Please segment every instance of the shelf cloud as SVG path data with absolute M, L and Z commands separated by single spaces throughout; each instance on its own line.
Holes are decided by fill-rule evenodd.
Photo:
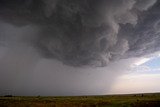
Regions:
M 43 95 L 65 95 L 104 94 L 109 91 L 109 90 L 116 78 L 124 72 L 131 70 L 130 65 L 134 63 L 140 57 L 156 52 L 160 51 L 160 1 L 156 0 L 0 0 L 0 76 L 0 96 L 5 90 L 10 89 L 19 95 L 37 95 L 37 93 Z
M 131 57 L 144 55 L 155 51 L 159 50 L 159 22 L 160 24 L 159 15 L 159 2 L 155 0 L 102 0 L 80 0 L 82 1 L 74 0 L 13 0 L 1 0 L 0 5 L 0 20 L 3 22 L 12 24 L 20 27 L 30 25 L 38 26 L 40 30 L 38 34 L 34 36 L 34 40 L 28 40 L 33 41 L 32 44 L 44 58 L 52 58 L 60 61 L 67 65 L 74 66 L 105 66 L 109 63 L 118 59 Z

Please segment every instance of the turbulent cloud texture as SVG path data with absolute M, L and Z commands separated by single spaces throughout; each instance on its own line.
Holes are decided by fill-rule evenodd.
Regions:
M 159 12 L 160 6 L 160 2 L 155 0 L 22 0 L 0 0 L 0 20 L 3 22 L 12 24 L 16 26 L 20 27 L 28 25 L 32 26 L 36 26 L 40 29 L 38 33 L 34 35 L 29 39 L 25 39 L 26 43 L 28 42 L 32 44 L 43 57 L 56 59 L 62 62 L 67 65 L 74 66 L 106 66 L 109 62 L 117 60 L 122 58 L 126 58 L 145 55 L 155 51 L 160 50 L 160 44 L 159 46 L 160 36 L 159 37 L 160 29 L 160 16 Z

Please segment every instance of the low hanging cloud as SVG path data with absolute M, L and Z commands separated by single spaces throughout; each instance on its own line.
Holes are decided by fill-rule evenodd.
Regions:
M 156 0 L 22 0 L 0 0 L 0 21 L 4 23 L 8 23 L 18 27 L 31 26 L 31 29 L 34 25 L 37 27 L 33 29 L 39 29 L 37 33 L 26 39 L 18 37 L 22 41 L 29 44 L 37 50 L 37 52 L 45 58 L 49 58 L 58 60 L 62 62 L 67 65 L 74 66 L 107 66 L 111 62 L 116 61 L 123 58 L 127 58 L 141 56 L 160 50 L 160 38 L 159 33 L 160 13 L 159 15 L 160 2 Z M 4 35 L 0 35 L 1 38 L 5 36 Z M 0 44 L 4 41 L 1 39 Z
M 17 95 L 87 95 L 104 94 L 108 93 L 116 80 L 116 77 L 121 75 L 124 72 L 129 72 L 139 58 L 134 57 L 140 57 L 160 50 L 160 35 L 159 37 L 160 29 L 160 14 L 159 16 L 160 1 L 156 0 L 0 0 L 0 71 L 1 79 L 0 95 L 9 94 L 5 92 L 11 91 L 10 93 Z

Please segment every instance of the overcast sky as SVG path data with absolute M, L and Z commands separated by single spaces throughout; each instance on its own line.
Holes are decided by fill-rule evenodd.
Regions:
M 1 0 L 0 3 L 0 95 L 10 94 L 17 95 L 42 95 L 46 96 L 59 95 L 98 95 L 120 93 L 159 92 L 160 88 L 158 84 L 160 81 L 160 14 L 160 1 L 156 0 L 22 0 Z

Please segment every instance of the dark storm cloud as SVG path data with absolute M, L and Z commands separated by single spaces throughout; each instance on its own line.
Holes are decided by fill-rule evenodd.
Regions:
M 9 23 L 13 24 L 17 26 L 22 26 L 30 24 L 37 26 L 42 30 L 35 37 L 32 41 L 32 45 L 46 58 L 51 58 L 56 59 L 68 65 L 75 66 L 106 66 L 109 62 L 117 59 L 126 58 L 134 56 L 140 56 L 159 50 L 159 38 L 160 40 L 159 32 L 160 28 L 159 5 L 159 1 L 153 0 L 0 0 L 0 20 Z
M 160 50 L 159 39 L 160 41 L 160 33 L 159 29 L 160 19 L 160 13 L 159 11 L 160 7 L 160 3 L 158 0 L 157 3 L 149 10 L 143 13 L 144 16 L 135 27 L 130 26 L 130 27 L 126 25 L 126 26 L 121 28 L 124 30 L 122 34 L 124 34 L 126 30 L 130 31 L 130 33 L 127 33 L 127 37 L 129 42 L 129 49 L 126 54 L 125 57 L 141 56 L 147 54 Z

